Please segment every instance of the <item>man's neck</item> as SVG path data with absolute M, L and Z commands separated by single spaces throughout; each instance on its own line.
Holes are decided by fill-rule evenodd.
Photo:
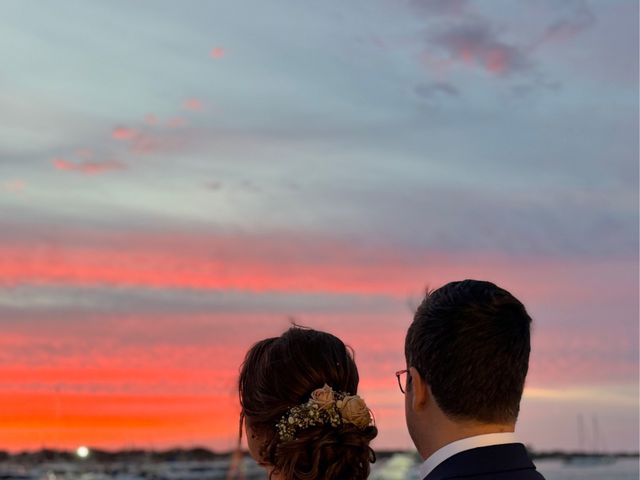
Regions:
M 462 439 L 484 434 L 514 432 L 515 430 L 515 424 L 449 424 L 446 428 L 438 429 L 434 429 L 435 436 L 430 438 L 425 438 L 419 453 L 423 459 L 427 459 L 437 451 L 443 447 L 449 444 Z

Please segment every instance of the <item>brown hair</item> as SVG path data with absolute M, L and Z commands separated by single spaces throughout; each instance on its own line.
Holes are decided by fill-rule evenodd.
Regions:
M 375 425 L 360 429 L 350 424 L 334 427 L 327 425 L 311 427 L 298 432 L 295 439 L 288 441 L 281 440 L 276 433 L 275 426 L 288 409 L 306 402 L 313 391 L 327 384 L 335 390 L 356 394 L 359 378 L 352 351 L 338 338 L 328 333 L 294 325 L 279 337 L 269 338 L 256 343 L 247 353 L 241 368 L 239 383 L 239 393 L 242 410 L 240 428 L 244 419 L 250 427 L 264 439 L 260 453 L 261 461 L 273 466 L 272 474 L 278 474 L 286 480 L 299 480 L 366 479 L 370 470 L 369 464 L 375 462 L 375 454 L 368 444 L 378 434 Z
M 473 280 L 465 280 L 451 283 L 427 294 L 417 311 L 407 334 L 405 344 L 405 355 L 408 364 L 414 367 L 429 385 L 440 408 L 452 418 L 492 423 L 514 422 L 518 415 L 520 402 L 528 369 L 530 350 L 530 329 L 531 319 L 522 303 L 507 291 L 490 282 Z

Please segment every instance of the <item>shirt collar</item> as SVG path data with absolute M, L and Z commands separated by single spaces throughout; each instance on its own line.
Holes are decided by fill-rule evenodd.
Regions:
M 429 456 L 423 464 L 419 468 L 420 478 L 424 479 L 432 471 L 441 463 L 447 459 L 460 452 L 480 447 L 513 443 L 517 443 L 516 435 L 512 432 L 507 432 L 503 433 L 498 433 L 484 434 L 470 437 L 455 441 L 444 446 Z

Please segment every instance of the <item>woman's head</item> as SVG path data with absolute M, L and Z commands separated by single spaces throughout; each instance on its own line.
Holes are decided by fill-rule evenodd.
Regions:
M 265 339 L 255 344 L 249 351 L 241 368 L 239 390 L 242 413 L 246 426 L 249 446 L 253 457 L 262 464 L 271 468 L 273 474 L 287 480 L 312 478 L 317 479 L 345 478 L 365 479 L 369 472 L 369 463 L 376 459 L 368 443 L 378 434 L 374 425 L 363 428 L 347 423 L 334 427 L 329 424 L 309 427 L 299 430 L 293 439 L 283 440 L 277 433 L 276 426 L 283 416 L 292 408 L 306 403 L 314 391 L 327 385 L 335 391 L 353 395 L 357 393 L 359 377 L 351 352 L 339 338 L 324 332 L 293 326 L 279 337 Z

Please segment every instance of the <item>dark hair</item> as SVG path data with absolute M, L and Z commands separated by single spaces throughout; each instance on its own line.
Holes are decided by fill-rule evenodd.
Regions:
M 428 292 L 416 312 L 405 341 L 405 355 L 408 364 L 414 367 L 430 386 L 434 397 L 444 413 L 455 420 L 474 420 L 486 423 L 510 423 L 516 420 L 526 377 L 530 352 L 530 329 L 531 319 L 522 303 L 507 291 L 489 282 L 473 280 L 466 280 L 449 283 L 434 291 Z
M 294 325 L 278 337 L 265 339 L 257 343 L 249 350 L 241 367 L 239 382 L 239 393 L 242 410 L 240 428 L 244 418 L 252 429 L 259 432 L 264 441 L 260 454 L 262 460 L 274 467 L 272 474 L 278 473 L 288 480 L 309 479 L 366 479 L 370 469 L 369 463 L 375 462 L 375 454 L 368 444 L 378 434 L 375 425 L 360 429 L 348 423 L 336 428 L 329 425 L 311 427 L 297 432 L 295 440 L 283 441 L 276 434 L 276 424 L 290 408 L 307 402 L 312 392 L 326 384 L 338 391 L 356 394 L 359 378 L 352 351 L 339 339 L 331 334 Z

